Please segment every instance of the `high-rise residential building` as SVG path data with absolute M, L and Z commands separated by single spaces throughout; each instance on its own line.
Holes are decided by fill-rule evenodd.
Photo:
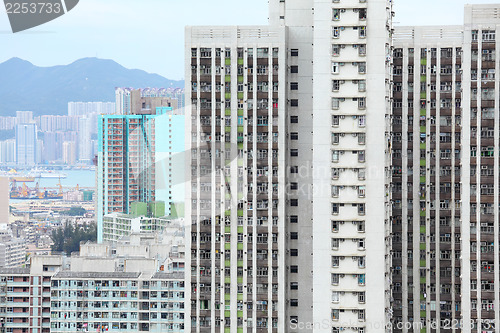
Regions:
M 74 131 L 78 130 L 78 122 L 79 116 L 72 116 L 50 115 L 41 115 L 40 118 L 40 131 L 44 132 L 67 131 Z
M 102 219 L 104 215 L 115 212 L 129 214 L 132 202 L 148 202 L 155 201 L 155 174 L 154 170 L 155 156 L 155 135 L 154 114 L 147 115 L 103 115 L 99 124 L 99 141 L 98 164 L 97 168 L 98 178 L 97 192 L 98 196 L 97 210 L 98 230 L 98 240 L 102 242 Z
M 17 124 L 17 119 L 16 117 L 6 116 L 8 117 L 3 116 L 1 117 L 0 118 L 0 130 L 10 130 L 15 129 L 15 125 Z
M 0 226 L 0 268 L 9 268 L 20 267 L 26 263 L 26 243 L 25 239 L 13 237 L 12 233 L 7 227 L 7 222 L 3 222 Z
M 394 92 L 392 153 L 393 159 L 393 272 L 394 322 L 398 332 L 406 332 L 432 328 L 437 323 L 449 321 L 461 323 L 459 327 L 467 332 L 493 332 L 499 317 L 498 301 L 499 271 L 498 266 L 499 244 L 498 240 L 499 168 L 499 120 L 498 78 L 499 64 L 496 37 L 500 19 L 497 14 L 500 5 L 466 5 L 464 26 L 398 27 L 394 32 L 393 87 Z M 409 330 L 396 325 L 407 322 L 419 323 L 421 327 L 413 327 Z
M 382 332 L 390 319 L 390 213 L 391 209 L 390 176 L 391 30 L 392 4 L 389 0 L 367 1 L 270 1 L 270 27 L 210 27 L 186 28 L 186 91 L 191 91 L 191 106 L 185 113 L 193 121 L 189 127 L 192 156 L 190 189 L 187 193 L 186 219 L 191 219 L 191 236 L 187 243 L 192 252 L 190 281 L 191 331 L 301 332 L 307 327 L 314 326 L 314 332 Z
M 29 124 L 34 122 L 33 116 L 33 112 L 31 111 L 16 111 L 16 124 Z
M 275 332 L 286 330 L 286 282 L 287 253 L 285 247 L 286 227 L 286 189 L 285 165 L 288 158 L 286 147 L 287 102 L 286 97 L 287 55 L 285 26 L 256 26 L 252 27 L 188 27 L 186 31 L 186 91 L 190 91 L 191 107 L 186 110 L 186 118 L 193 120 L 187 124 L 188 149 L 191 153 L 191 164 L 186 190 L 185 218 L 189 223 L 191 235 L 187 237 L 187 248 L 191 249 L 191 275 L 187 277 L 187 287 L 191 302 L 187 302 L 187 315 L 191 317 L 189 332 L 232 332 L 253 330 Z
M 93 113 L 102 114 L 113 114 L 115 111 L 115 104 L 112 102 L 68 102 L 68 116 L 87 116 Z
M 158 234 L 144 233 L 136 233 L 114 244 L 96 244 L 88 243 L 80 246 L 80 255 L 68 257 L 60 255 L 30 257 L 28 268 L 0 268 L 0 329 L 5 332 L 106 332 L 183 332 L 186 319 L 184 315 L 185 294 L 184 289 L 184 256 L 183 247 L 169 242 L 169 238 Z
M 55 161 L 59 159 L 61 143 L 57 141 L 57 136 L 55 132 L 43 132 L 43 145 L 42 160 L 47 162 L 51 161 Z
M 78 153 L 78 159 L 80 163 L 89 164 L 92 160 L 93 156 L 91 156 L 92 151 L 91 138 L 91 117 L 82 117 L 78 119 L 78 145 L 77 149 Z
M 77 156 L 76 143 L 73 141 L 64 141 L 62 144 L 62 159 L 63 163 L 68 165 L 72 165 L 76 164 Z
M 115 105 L 116 107 L 115 114 L 132 114 L 134 109 L 140 108 L 153 110 L 157 107 L 170 107 L 174 110 L 178 110 L 178 100 L 172 96 L 172 92 L 168 89 L 162 88 L 146 88 L 142 89 L 126 88 L 116 88 L 115 93 L 116 101 Z
M 16 141 L 15 139 L 12 139 L 8 140 L 0 141 L 0 163 L 15 163 L 16 161 L 17 156 L 16 151 Z
M 176 154 L 181 155 L 184 163 L 184 126 L 184 116 L 174 109 L 178 102 L 162 95 L 159 90 L 151 89 L 125 89 L 117 88 L 117 93 L 127 94 L 128 106 L 112 115 L 104 115 L 99 118 L 97 181 L 98 200 L 97 205 L 98 241 L 103 241 L 103 217 L 110 213 L 120 213 L 129 214 L 133 203 L 149 203 L 157 201 L 162 201 L 166 203 L 166 215 L 170 215 L 172 202 L 176 197 L 178 202 L 183 202 L 185 191 L 181 191 L 182 199 L 174 189 L 175 181 L 173 177 L 179 175 L 177 170 L 184 169 L 184 165 L 180 165 Z M 159 133 L 155 128 L 163 128 Z M 117 107 L 122 108 L 121 104 L 117 103 Z
M 38 139 L 37 126 L 33 123 L 25 123 L 16 125 L 16 163 L 19 165 L 33 165 L 37 163 L 37 155 L 38 151 L 37 147 Z

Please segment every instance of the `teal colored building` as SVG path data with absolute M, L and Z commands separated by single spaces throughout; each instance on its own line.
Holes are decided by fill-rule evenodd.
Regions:
M 154 111 L 145 109 L 136 114 L 114 115 L 101 115 L 98 127 L 98 131 L 97 202 L 98 243 L 103 241 L 103 216 L 112 213 L 130 214 L 133 202 L 148 203 L 159 201 L 165 202 L 165 215 L 169 215 L 171 204 L 174 200 L 183 201 L 184 171 L 183 159 L 174 155 L 184 155 L 184 115 L 174 114 L 172 107 L 156 107 Z M 182 184 L 175 189 L 172 188 L 177 184 Z

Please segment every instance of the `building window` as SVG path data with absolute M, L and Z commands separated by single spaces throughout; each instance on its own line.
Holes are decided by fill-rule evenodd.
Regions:
M 297 107 L 299 103 L 298 104 L 298 99 L 291 99 L 290 104 L 292 107 Z
M 338 150 L 334 150 L 333 152 L 332 150 L 332 162 L 336 163 L 339 162 L 339 158 L 340 152 Z
M 290 206 L 297 207 L 298 205 L 298 199 L 291 199 L 290 202 Z
M 332 302 L 334 303 L 338 303 L 339 301 L 339 292 L 337 291 L 332 291 Z
M 299 50 L 297 49 L 291 49 L 291 56 L 293 57 L 297 57 L 299 54 Z
M 365 215 L 365 204 L 358 204 L 358 215 Z
M 290 149 L 290 156 L 295 157 L 296 157 L 300 154 L 298 154 L 298 149 Z
M 339 221 L 332 221 L 332 232 L 338 232 L 339 230 Z
M 298 116 L 291 116 L 290 118 L 290 122 L 293 123 L 298 123 Z
M 298 240 L 298 232 L 291 232 L 290 235 L 290 239 L 294 240 Z
M 332 144 L 339 144 L 339 140 L 340 134 L 338 133 L 332 133 Z
M 334 215 L 338 215 L 339 213 L 339 207 L 340 207 L 338 203 L 332 203 L 332 214 Z
M 338 98 L 332 98 L 332 109 L 335 110 L 339 109 L 340 101 L 340 99 Z
M 340 66 L 338 62 L 332 62 L 331 65 L 332 70 L 332 74 L 338 74 L 339 72 L 339 66 Z
M 339 244 L 340 242 L 338 238 L 332 238 L 331 244 L 332 248 L 332 250 L 337 250 L 339 248 Z
M 294 307 L 298 307 L 298 299 L 291 299 L 290 302 L 290 306 Z
M 340 15 L 341 9 L 334 8 L 333 10 L 332 8 L 332 20 L 336 21 L 339 20 L 340 20 Z
M 339 91 L 340 87 L 340 80 L 332 80 L 332 91 Z
M 332 44 L 332 56 L 339 56 L 340 54 L 341 45 L 339 44 Z
M 298 290 L 298 282 L 291 282 L 290 285 L 290 289 L 293 290 Z
M 290 136 L 291 140 L 298 140 L 299 134 L 297 132 L 293 132 L 289 134 L 291 135 Z
M 332 185 L 331 189 L 331 193 L 332 197 L 338 197 L 339 195 L 339 186 L 333 185 Z
M 290 256 L 292 256 L 297 257 L 298 255 L 298 249 L 290 249 Z
M 298 266 L 296 265 L 291 265 L 290 268 L 290 272 L 293 273 L 298 273 Z
M 290 72 L 293 73 L 298 73 L 298 66 L 295 65 L 290 67 Z
M 331 311 L 332 320 L 337 321 L 339 320 L 339 309 L 332 309 Z
M 359 38 L 366 38 L 366 27 L 364 26 L 360 27 L 359 26 L 358 32 L 359 30 Z
M 332 259 L 332 267 L 334 268 L 339 267 L 340 259 L 341 258 L 337 256 L 333 256 Z
M 332 27 L 332 37 L 335 38 L 339 38 L 340 36 L 340 29 L 341 31 L 340 27 Z
M 290 217 L 290 223 L 298 223 L 298 216 L 293 215 L 291 216 Z
M 339 126 L 339 116 L 335 115 L 333 115 L 332 118 L 332 126 Z
M 293 90 L 298 90 L 298 82 L 291 82 L 290 85 L 290 89 Z

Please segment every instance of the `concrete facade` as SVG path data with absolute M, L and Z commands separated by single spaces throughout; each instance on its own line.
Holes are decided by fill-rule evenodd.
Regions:
M 15 333 L 28 332 L 66 332 L 113 331 L 184 332 L 184 253 L 183 246 L 167 242 L 161 235 L 150 233 L 133 234 L 117 243 L 98 244 L 88 243 L 81 246 L 80 255 L 68 257 L 60 256 L 34 256 L 30 259 L 29 268 L 0 268 L 0 319 L 2 331 Z

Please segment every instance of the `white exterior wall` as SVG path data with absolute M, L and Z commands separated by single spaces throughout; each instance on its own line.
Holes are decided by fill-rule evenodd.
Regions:
M 386 261 L 391 245 L 386 239 L 390 232 L 389 216 L 390 210 L 388 203 L 390 199 L 389 182 L 387 167 L 390 162 L 388 150 L 390 93 L 389 86 L 390 77 L 388 56 L 391 51 L 389 33 L 391 26 L 391 1 L 351 1 L 333 2 L 324 0 L 315 2 L 314 41 L 314 138 L 313 142 L 314 192 L 313 224 L 314 282 L 314 323 L 331 322 L 331 326 L 351 331 L 364 328 L 366 332 L 381 332 L 385 330 L 390 298 L 388 272 L 391 264 Z M 366 62 L 366 74 L 360 74 L 352 63 Z M 366 80 L 366 92 L 359 90 L 352 80 Z M 361 267 L 350 258 L 366 257 L 366 268 Z M 353 135 L 366 134 L 366 143 L 361 145 Z M 352 45 L 366 44 L 366 56 L 359 55 L 359 48 Z M 367 26 L 367 38 L 359 38 L 360 26 Z M 358 19 L 359 10 L 367 8 L 367 20 Z M 338 55 L 333 55 L 332 44 L 343 44 Z M 321 324 L 314 332 L 331 332 L 331 328 Z M 332 80 L 340 80 L 340 89 L 332 92 Z M 332 109 L 332 98 L 341 98 L 338 109 Z M 339 196 L 332 197 L 331 185 L 338 186 Z M 340 27 L 340 36 L 333 38 L 332 27 Z M 358 107 L 359 98 L 366 98 L 366 109 Z M 340 134 L 338 144 L 332 144 L 332 133 Z M 340 239 L 338 249 L 332 249 L 332 238 Z M 340 10 L 340 19 L 333 20 L 333 8 Z M 332 257 L 339 257 L 339 267 L 332 267 Z M 338 231 L 332 233 L 332 221 L 339 222 Z M 339 171 L 338 179 L 332 179 L 332 167 Z M 339 284 L 332 283 L 332 274 L 338 274 Z M 332 116 L 339 116 L 339 126 L 334 126 Z M 363 221 L 367 232 L 359 231 L 357 227 Z M 332 66 L 333 61 L 339 66 L 338 73 L 333 73 Z M 332 204 L 339 204 L 339 210 L 336 215 L 332 210 Z M 359 293 L 365 293 L 365 303 L 358 300 Z M 338 302 L 332 302 L 333 292 L 338 292 Z M 333 152 L 338 152 L 338 161 L 332 158 Z M 366 157 L 364 162 L 358 158 L 364 152 Z M 366 179 L 358 177 L 366 169 Z M 365 196 L 359 194 L 364 185 L 366 192 Z M 365 124 L 360 120 L 363 115 L 367 118 Z M 364 212 L 360 210 L 360 205 L 365 205 Z M 364 239 L 364 248 L 360 243 Z M 366 274 L 366 281 L 361 277 Z M 334 312 L 339 309 L 339 316 Z
M 224 294 L 230 294 L 230 303 L 225 310 L 230 312 L 231 332 L 237 333 L 237 300 L 236 263 L 238 229 L 237 220 L 238 203 L 242 199 L 247 199 L 248 184 L 253 182 L 253 207 L 256 208 L 257 195 L 256 196 L 257 144 L 255 136 L 253 142 L 243 139 L 244 158 L 233 158 L 237 155 L 235 140 L 231 139 L 231 146 L 225 144 L 221 138 L 221 158 L 223 163 L 226 150 L 232 158 L 227 166 L 225 184 L 220 176 L 222 170 L 215 170 L 216 158 L 211 159 L 212 173 L 203 176 L 203 181 L 211 183 L 211 192 L 202 195 L 198 181 L 201 177 L 199 165 L 201 160 L 201 147 L 210 149 L 215 157 L 216 145 L 215 140 L 201 142 L 200 105 L 200 89 L 197 92 L 198 104 L 187 107 L 186 117 L 189 121 L 186 130 L 186 150 L 196 152 L 198 163 L 190 164 L 198 167 L 196 175 L 187 178 L 185 216 L 190 222 L 186 231 L 187 249 L 200 248 L 200 244 L 192 245 L 190 236 L 192 232 L 199 234 L 200 226 L 204 215 L 211 219 L 211 249 L 212 257 L 210 269 L 215 273 L 215 252 L 231 251 L 231 261 L 230 290 L 224 290 L 225 284 L 224 273 L 219 278 L 212 274 L 211 280 L 212 290 L 211 299 L 224 300 Z M 257 133 L 257 48 L 269 48 L 269 69 L 272 70 L 272 48 L 278 48 L 279 69 L 277 74 L 279 83 L 278 100 L 278 117 L 273 118 L 272 109 L 273 90 L 269 86 L 269 134 L 273 125 L 280 129 L 277 143 L 279 199 L 277 209 L 278 221 L 274 228 L 278 229 L 278 281 L 285 281 L 285 171 L 286 141 L 285 137 L 286 111 L 285 103 L 286 29 L 282 27 L 186 27 L 186 92 L 192 94 L 191 77 L 191 48 L 206 48 L 212 51 L 211 67 L 215 68 L 215 48 L 231 50 L 231 138 L 236 138 L 238 125 L 237 88 L 237 48 L 245 49 L 244 66 L 248 66 L 246 49 L 253 48 L 253 74 L 247 73 L 253 77 L 253 111 L 247 103 L 243 104 L 244 120 L 244 136 L 247 137 L 249 132 Z M 243 262 L 253 261 L 251 268 L 254 273 L 253 277 L 248 277 L 245 270 L 243 277 L 243 300 L 253 302 L 254 306 L 250 316 L 247 311 L 243 311 L 243 327 L 249 327 L 248 331 L 257 332 L 257 317 L 268 317 L 268 326 L 258 331 L 273 331 L 272 318 L 278 318 L 276 329 L 280 332 L 285 331 L 285 283 L 278 283 L 278 295 L 273 297 L 270 290 L 273 283 L 272 274 L 268 276 L 269 295 L 263 297 L 269 301 L 277 298 L 276 316 L 270 304 L 266 314 L 256 310 L 257 299 L 256 286 L 257 220 L 256 209 L 252 218 L 248 217 L 247 206 L 248 202 L 244 201 L 243 210 L 243 233 L 246 240 L 250 226 L 253 233 L 253 260 L 246 255 L 249 242 L 243 241 Z M 230 211 L 230 231 L 231 239 L 230 248 L 225 248 L 224 238 L 216 243 L 215 221 L 219 216 L 223 222 L 226 211 Z M 224 321 L 218 329 L 214 325 L 216 316 L 223 319 L 226 313 L 212 308 L 210 315 L 211 324 L 210 332 L 224 331 Z M 267 250 L 270 255 L 274 248 L 271 238 L 274 231 L 272 222 L 273 210 L 269 208 L 269 221 L 268 228 L 269 242 Z M 271 184 L 273 162 L 277 159 L 272 157 L 272 141 L 269 139 L 268 176 Z M 212 89 L 212 118 L 211 131 L 213 139 L 216 128 L 215 119 L 215 89 Z M 191 309 L 191 303 L 186 301 L 186 315 L 202 317 L 200 308 Z M 211 209 L 200 209 L 200 198 L 211 198 Z M 191 296 L 191 274 L 186 275 L 186 295 Z M 247 125 L 248 110 L 253 112 L 253 130 Z M 253 150 L 253 164 L 248 163 L 247 154 L 248 150 Z M 248 168 L 253 168 L 253 180 L 245 175 Z M 238 169 L 242 165 L 245 177 L 238 177 Z M 217 264 L 221 268 L 225 267 L 223 255 Z M 186 320 L 186 331 L 191 331 L 191 320 Z M 216 283 L 221 283 L 221 290 L 216 294 L 215 287 Z M 191 182 L 198 182 L 196 191 L 192 191 Z M 191 264 L 200 267 L 199 257 Z M 215 70 L 212 70 L 212 86 L 215 81 Z M 248 284 L 253 284 L 253 291 L 247 291 Z M 191 132 L 199 133 L 194 140 L 191 136 Z M 191 207 L 194 199 L 196 203 L 196 212 Z M 224 118 L 224 109 L 229 110 L 222 105 L 221 114 Z M 244 102 L 247 98 L 247 89 L 244 89 Z M 200 68 L 200 57 L 197 57 L 197 67 Z M 200 281 L 200 274 L 198 269 L 195 275 Z M 203 330 L 198 323 L 196 332 Z M 269 268 L 271 273 L 271 256 L 269 256 Z M 272 83 L 272 72 L 267 75 Z M 227 233 L 222 223 L 221 232 Z M 224 89 L 220 97 L 224 100 Z M 220 188 L 220 194 L 216 192 L 216 187 Z M 225 66 L 223 56 L 221 65 Z

